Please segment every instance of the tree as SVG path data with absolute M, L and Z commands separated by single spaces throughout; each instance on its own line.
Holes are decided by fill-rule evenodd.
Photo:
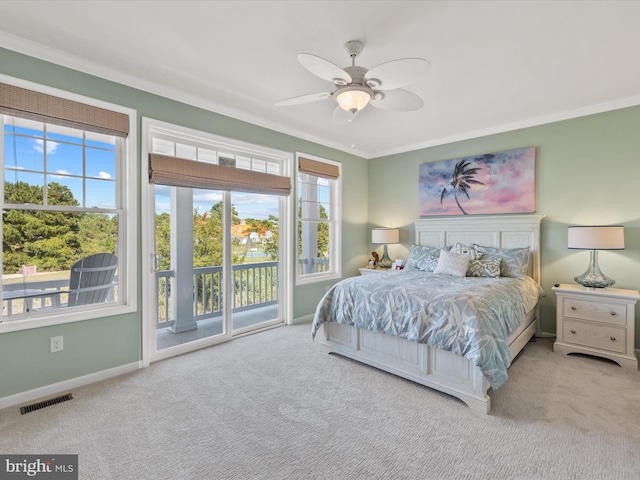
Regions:
M 79 232 L 82 213 L 38 210 L 26 210 L 8 209 L 3 212 L 3 271 L 7 273 L 18 271 L 22 265 L 36 265 L 40 271 L 51 271 L 68 269 L 72 263 L 83 256 Z M 5 183 L 5 198 L 7 203 L 44 205 L 44 191 L 42 187 L 19 181 Z M 79 206 L 69 188 L 56 182 L 52 182 L 47 185 L 47 204 L 61 206 Z
M 459 191 L 467 196 L 470 199 L 469 192 L 472 184 L 484 185 L 484 183 L 472 178 L 477 174 L 479 168 L 475 167 L 469 168 L 470 162 L 463 159 L 456 163 L 451 182 L 444 187 L 441 194 L 441 205 L 447 192 L 447 187 L 449 184 L 452 188 L 455 200 L 459 208 L 465 216 L 469 214 L 464 210 L 459 201 L 457 193 Z

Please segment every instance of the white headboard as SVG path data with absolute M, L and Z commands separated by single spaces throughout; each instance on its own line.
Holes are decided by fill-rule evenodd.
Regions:
M 496 216 L 483 216 L 433 217 L 417 219 L 415 223 L 415 243 L 424 246 L 442 247 L 454 245 L 459 242 L 470 246 L 474 244 L 499 248 L 519 248 L 530 247 L 529 275 L 536 281 L 540 283 L 540 224 L 544 215 L 528 215 Z

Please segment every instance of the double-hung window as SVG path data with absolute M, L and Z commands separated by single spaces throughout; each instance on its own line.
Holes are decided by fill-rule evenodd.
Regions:
M 3 126 L 0 154 L 3 173 L 2 206 L 2 317 L 0 321 L 3 330 L 29 328 L 131 311 L 135 295 L 126 286 L 135 286 L 134 267 L 129 272 L 133 252 L 135 211 L 131 211 L 135 191 L 126 191 L 127 185 L 133 185 L 132 170 L 124 167 L 132 113 L 112 110 L 76 101 L 69 93 L 66 98 L 55 95 L 0 82 L 0 120 Z
M 297 154 L 298 176 L 297 191 L 298 195 L 297 216 L 298 220 L 297 237 L 297 283 L 302 284 L 339 278 L 341 274 L 340 215 L 340 163 L 304 154 Z

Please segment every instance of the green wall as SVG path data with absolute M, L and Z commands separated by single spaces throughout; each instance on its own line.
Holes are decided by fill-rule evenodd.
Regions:
M 618 288 L 640 289 L 640 190 L 637 178 L 640 168 L 637 158 L 640 147 L 640 107 L 635 107 L 369 160 L 151 94 L 12 52 L 0 48 L 0 73 L 137 109 L 140 135 L 140 117 L 145 116 L 284 151 L 298 151 L 342 162 L 342 240 L 343 276 L 354 275 L 366 262 L 371 247 L 369 233 L 371 226 L 400 227 L 402 244 L 389 246 L 390 256 L 406 258 L 414 234 L 413 223 L 418 215 L 418 167 L 421 163 L 531 146 L 537 147 L 536 172 L 536 211 L 546 216 L 542 224 L 542 285 L 548 294 L 542 304 L 542 328 L 548 332 L 555 332 L 555 296 L 551 290 L 554 283 L 570 281 L 587 268 L 588 252 L 570 251 L 566 248 L 567 224 L 625 224 L 625 251 L 600 253 L 600 265 L 604 273 L 616 279 Z M 141 357 L 140 314 L 134 314 L 16 332 L 0 334 L 0 365 L 13 365 L 0 373 L 0 398 L 50 384 L 138 361 Z M 294 287 L 293 319 L 311 315 L 329 283 Z M 49 336 L 65 335 L 65 350 L 54 355 L 49 354 Z M 636 348 L 640 346 L 639 307 L 636 316 Z M 137 288 L 140 295 L 142 277 L 139 273 Z M 139 138 L 137 160 L 141 167 Z
M 413 222 L 418 216 L 418 166 L 423 163 L 532 146 L 536 147 L 536 212 L 545 215 L 541 229 L 541 284 L 547 294 L 541 305 L 542 330 L 554 333 L 556 297 L 551 289 L 555 283 L 573 283 L 573 277 L 586 271 L 589 260 L 589 252 L 567 250 L 567 225 L 623 224 L 625 228 L 625 251 L 600 251 L 599 264 L 605 274 L 616 280 L 615 288 L 640 290 L 640 161 L 640 106 L 623 109 L 414 151 L 370 160 L 369 192 L 369 221 L 372 226 L 401 227 L 401 244 L 388 247 L 391 258 L 407 258 L 409 244 L 414 240 Z M 636 348 L 640 348 L 640 304 L 636 310 Z
M 273 131 L 142 91 L 42 61 L 0 48 L 0 73 L 136 109 L 138 114 L 138 151 L 135 159 L 138 163 L 140 172 L 146 172 L 146 162 L 140 160 L 141 117 L 144 116 L 271 148 L 292 152 L 298 151 L 340 162 L 342 166 L 343 208 L 342 212 L 343 274 L 347 276 L 357 274 L 357 268 L 366 262 L 366 254 L 361 246 L 367 243 L 367 185 L 368 165 L 366 159 Z M 106 318 L 23 331 L 0 334 L 0 364 L 12 368 L 3 368 L 0 374 L 0 398 L 80 376 L 135 362 L 141 360 L 141 313 L 139 308 L 136 314 Z M 325 293 L 328 283 L 295 287 L 293 295 L 293 319 L 312 314 L 320 297 Z M 49 354 L 49 336 L 64 335 L 64 352 Z M 141 295 L 141 277 L 139 260 L 137 289 L 139 299 Z

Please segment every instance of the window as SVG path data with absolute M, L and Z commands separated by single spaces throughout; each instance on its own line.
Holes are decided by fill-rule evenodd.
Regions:
M 297 242 L 297 283 L 301 284 L 338 278 L 341 274 L 340 218 L 340 164 L 308 155 L 297 154 L 298 169 Z
M 0 120 L 3 126 L 3 134 L 0 140 L 0 157 L 3 173 L 2 220 L 2 303 L 1 331 L 36 327 L 132 311 L 135 294 L 125 285 L 135 285 L 135 269 L 127 270 L 126 265 L 133 264 L 135 207 L 131 205 L 136 191 L 126 191 L 125 185 L 134 185 L 135 170 L 124 168 L 126 151 L 133 151 L 127 143 L 131 115 L 106 110 L 73 100 L 0 83 Z

